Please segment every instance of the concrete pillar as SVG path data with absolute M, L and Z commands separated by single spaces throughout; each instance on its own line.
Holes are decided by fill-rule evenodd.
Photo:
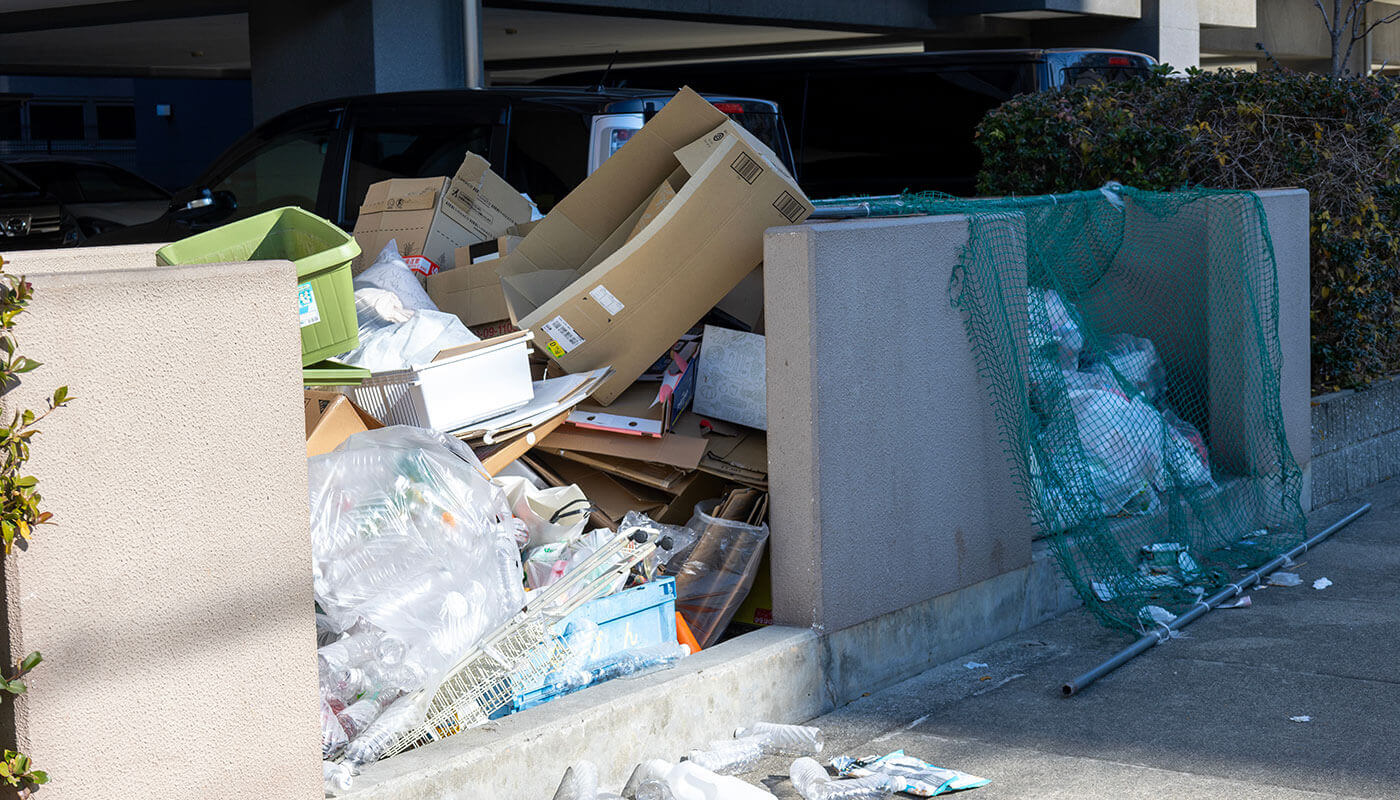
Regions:
M 354 95 L 414 90 L 459 88 L 465 85 L 463 0 L 308 0 L 294 3 L 281 0 L 250 0 L 249 18 L 254 120 L 260 123 L 281 112 L 314 101 Z
M 29 693 L 12 703 L 7 696 L 3 734 L 52 776 L 39 795 L 54 800 L 143 796 L 166 798 L 320 798 L 317 682 L 302 402 L 294 269 L 287 261 L 157 268 L 151 245 L 15 254 L 5 269 L 27 276 L 36 289 L 31 311 L 20 317 L 17 332 L 22 352 L 45 363 L 3 398 L 3 414 L 38 405 L 57 385 L 68 384 L 77 400 L 44 421 L 29 464 L 57 524 L 37 530 L 31 547 L 5 560 L 6 660 L 39 650 L 46 660 L 28 679 Z
M 765 297 L 769 407 L 783 412 L 770 414 L 771 541 L 774 614 L 778 623 L 836 631 L 1027 566 L 1031 552 L 1031 524 L 1015 488 L 994 416 L 960 315 L 949 300 L 949 278 L 969 234 L 966 217 L 952 216 L 825 223 L 770 230 L 765 240 Z M 1024 228 L 1008 222 L 1005 241 L 1024 241 Z M 1024 258 L 1017 268 L 1024 284 Z

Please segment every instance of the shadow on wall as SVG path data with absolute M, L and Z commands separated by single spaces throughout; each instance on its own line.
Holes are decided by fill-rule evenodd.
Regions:
M 248 79 L 136 79 L 134 83 L 138 172 L 148 179 L 172 191 L 189 185 L 233 142 L 252 128 L 251 83 Z M 158 116 L 158 107 L 168 107 L 169 116 Z

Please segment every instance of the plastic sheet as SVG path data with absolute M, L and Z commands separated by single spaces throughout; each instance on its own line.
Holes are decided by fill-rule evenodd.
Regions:
M 820 729 L 816 727 L 764 722 L 758 722 L 746 728 L 741 728 L 735 731 L 736 739 L 751 738 L 760 742 L 766 754 L 796 757 L 819 755 L 824 747 L 824 738 Z
M 401 308 L 409 312 L 424 309 L 435 311 L 439 310 L 399 252 L 396 240 L 391 239 L 381 251 L 372 265 L 354 278 L 353 285 L 358 302 L 362 289 L 378 289 L 394 297 Z M 381 315 L 387 316 L 388 309 L 381 309 Z
M 796 760 L 791 766 L 790 777 L 795 788 L 804 800 L 880 800 L 891 797 L 900 786 L 896 781 L 885 775 L 879 775 L 847 780 L 833 780 L 824 767 L 813 759 L 804 757 Z
M 763 745 L 756 738 L 714 741 L 706 750 L 690 750 L 688 760 L 720 775 L 736 775 L 749 771 L 764 755 Z
M 706 649 L 716 643 L 751 588 L 769 532 L 767 525 L 753 526 L 740 522 L 719 519 L 711 515 L 718 501 L 712 500 L 698 504 L 692 517 L 685 527 L 697 535 L 691 547 L 676 553 L 666 566 L 666 572 L 676 577 L 677 606 L 700 645 Z

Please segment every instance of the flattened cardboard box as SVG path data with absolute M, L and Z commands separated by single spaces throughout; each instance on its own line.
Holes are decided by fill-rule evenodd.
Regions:
M 520 328 L 531 331 L 539 348 L 570 372 L 610 365 L 616 372 L 593 396 L 602 404 L 610 403 L 686 331 L 761 263 L 763 232 L 770 227 L 801 222 L 813 208 L 773 153 L 694 92 L 684 88 L 614 156 L 549 213 L 497 267 L 513 319 Z M 664 181 L 675 185 L 675 173 L 687 164 L 689 176 L 651 222 L 627 241 Z
M 509 321 L 509 314 L 500 280 L 495 271 L 493 260 L 474 260 L 473 253 L 481 244 L 456 248 L 453 267 L 426 277 L 425 286 L 429 296 L 441 311 L 455 314 L 469 327 Z M 521 238 L 505 235 L 496 238 L 497 253 L 506 254 Z
M 453 178 L 392 179 L 372 184 L 367 191 L 353 234 L 362 251 L 352 270 L 357 274 L 368 267 L 390 240 L 395 240 L 403 257 L 422 256 L 441 269 L 451 267 L 456 249 L 503 235 L 513 225 L 530 221 L 530 203 L 491 170 L 486 160 L 469 152 Z

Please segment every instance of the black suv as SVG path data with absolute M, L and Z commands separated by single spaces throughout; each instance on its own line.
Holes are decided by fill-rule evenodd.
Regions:
M 42 191 L 37 185 L 4 164 L 0 164 L 0 252 L 52 247 L 79 244 L 81 235 L 72 217 L 61 206 L 58 200 Z
M 673 93 L 637 89 L 527 88 L 423 91 L 362 96 L 310 104 L 285 113 L 254 129 L 221 154 L 194 185 L 175 194 L 168 211 L 155 221 L 89 239 L 90 245 L 172 241 L 267 209 L 297 205 L 351 230 L 369 185 L 390 178 L 452 175 L 469 150 L 490 160 L 493 169 L 546 212 L 576 186 L 669 99 Z M 763 140 L 791 167 L 792 158 L 777 104 L 763 100 L 707 95 L 714 104 Z

